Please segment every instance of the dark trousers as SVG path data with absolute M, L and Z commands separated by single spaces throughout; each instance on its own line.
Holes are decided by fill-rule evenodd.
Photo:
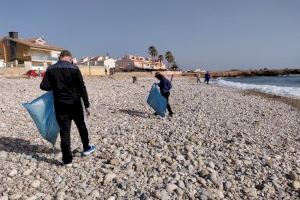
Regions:
M 71 127 L 71 123 L 73 119 L 78 129 L 80 135 L 84 150 L 87 150 L 89 146 L 89 141 L 88 132 L 84 119 L 84 115 L 82 105 L 80 101 L 74 103 L 70 105 L 70 104 L 55 103 L 55 109 L 57 121 L 60 128 L 61 145 L 62 155 L 63 155 L 62 159 L 65 164 L 70 163 L 72 162 L 71 141 L 70 135 Z
M 173 114 L 172 110 L 170 106 L 169 101 L 170 92 L 164 92 L 166 93 L 161 93 L 163 97 L 164 96 L 167 100 L 167 109 L 170 114 Z
M 205 82 L 207 82 L 208 85 L 209 83 L 209 79 L 205 79 L 204 83 Z

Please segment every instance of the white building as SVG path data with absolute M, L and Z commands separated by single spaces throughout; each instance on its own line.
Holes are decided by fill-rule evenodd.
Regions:
M 97 66 L 102 66 L 108 69 L 116 68 L 115 67 L 116 60 L 107 56 L 96 56 L 94 57 L 84 57 L 80 59 L 80 60 L 76 63 L 80 65 Z
M 200 73 L 198 72 L 202 73 L 206 73 L 206 70 L 202 69 L 195 69 L 194 72 L 197 72 Z
M 80 59 L 79 59 L 76 64 L 83 65 L 87 65 L 90 63 L 88 63 L 91 58 L 89 57 L 84 57 Z
M 3 59 L 0 59 L 0 68 L 5 67 L 6 67 L 6 64 L 5 64 Z
M 112 58 L 107 58 L 109 59 L 104 60 L 104 65 L 107 69 L 111 69 L 116 67 L 116 60 Z
M 76 64 L 78 63 L 77 58 L 73 58 L 73 63 Z

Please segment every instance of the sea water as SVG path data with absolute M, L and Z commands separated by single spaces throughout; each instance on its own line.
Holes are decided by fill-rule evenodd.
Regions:
M 216 80 L 216 84 L 218 85 L 231 87 L 238 88 L 245 90 L 254 90 L 265 93 L 272 94 L 280 96 L 293 97 L 300 98 L 300 75 L 289 75 L 285 76 L 265 76 L 247 77 L 225 78 L 220 78 Z

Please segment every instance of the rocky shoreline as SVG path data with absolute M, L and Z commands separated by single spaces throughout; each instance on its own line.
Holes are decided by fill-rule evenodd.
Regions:
M 0 76 L 0 113 L 0 200 L 11 199 L 158 199 L 298 199 L 300 195 L 300 110 L 287 104 L 255 95 L 245 95 L 240 90 L 204 84 L 196 85 L 192 79 L 174 78 L 171 105 L 176 114 L 173 118 L 168 117 L 162 118 L 153 115 L 153 111 L 146 105 L 146 97 L 155 78 L 139 78 L 137 84 L 131 84 L 131 77 L 118 79 L 102 78 L 87 78 L 86 83 L 91 103 L 91 116 L 87 120 L 91 139 L 98 149 L 94 155 L 87 157 L 75 157 L 73 167 L 69 168 L 60 166 L 61 153 L 58 140 L 55 150 L 40 137 L 31 119 L 21 103 L 32 100 L 43 93 L 39 88 L 40 79 L 7 79 Z M 72 123 L 72 149 L 81 148 L 81 144 L 76 127 Z
M 298 75 L 300 74 L 300 70 L 299 68 L 291 69 L 285 68 L 287 69 L 269 69 L 266 68 L 262 69 L 244 70 L 239 70 L 221 71 L 211 72 L 211 75 L 216 78 L 219 77 L 244 77 L 263 76 L 279 76 L 294 75 Z
M 265 93 L 253 90 L 244 90 L 246 91 L 242 91 L 244 95 L 253 95 L 258 96 L 269 99 L 270 101 L 281 102 L 291 106 L 300 110 L 300 100 L 299 98 L 289 97 L 280 96 L 276 95 L 270 94 Z

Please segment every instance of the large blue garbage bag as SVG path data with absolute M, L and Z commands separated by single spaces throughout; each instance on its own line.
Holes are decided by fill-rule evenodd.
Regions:
M 150 92 L 148 97 L 147 102 L 155 111 L 158 114 L 163 117 L 164 117 L 166 112 L 167 106 L 167 99 L 161 95 L 160 91 L 157 85 L 155 84 L 153 84 L 153 85 Z
M 59 127 L 56 118 L 54 107 L 54 100 L 53 93 L 54 92 L 50 91 L 34 100 L 30 103 L 24 103 L 22 104 L 27 110 L 32 118 L 40 133 L 42 137 L 46 139 L 48 141 L 53 145 L 55 145 L 59 130 Z

